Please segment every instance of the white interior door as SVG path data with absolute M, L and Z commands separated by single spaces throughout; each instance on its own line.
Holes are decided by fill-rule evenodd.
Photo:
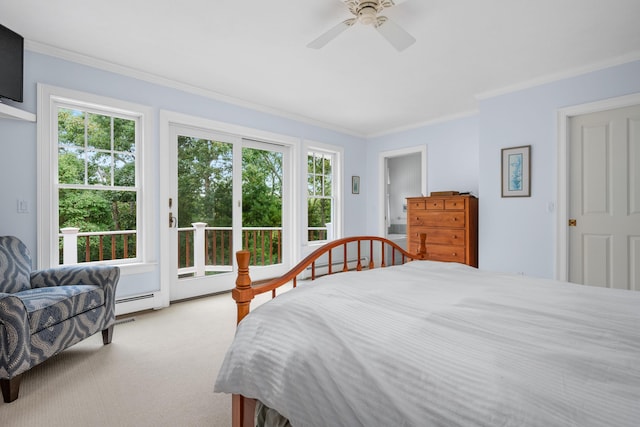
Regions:
M 570 156 L 569 249 L 569 281 L 590 285 L 624 289 L 640 290 L 640 105 L 571 117 L 570 123 Z

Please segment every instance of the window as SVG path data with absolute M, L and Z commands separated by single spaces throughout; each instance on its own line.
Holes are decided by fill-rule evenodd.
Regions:
M 339 237 L 338 226 L 341 217 L 338 213 L 339 197 L 339 182 L 338 152 L 315 149 L 310 149 L 307 154 L 307 241 L 311 243 L 327 241 Z
M 57 160 L 58 228 L 68 235 L 70 231 L 78 230 L 77 238 L 74 243 L 69 239 L 63 241 L 62 248 L 64 255 L 71 254 L 71 259 L 60 258 L 60 263 L 77 263 L 110 260 L 137 259 L 137 201 L 140 197 L 140 188 L 136 183 L 136 152 L 139 118 L 131 116 L 118 117 L 107 111 L 96 113 L 85 109 L 57 107 L 58 130 L 57 135 Z M 65 244 L 75 244 L 77 253 L 63 250 Z
M 144 263 L 148 258 L 144 236 L 154 234 L 145 231 L 142 224 L 148 227 L 154 222 L 143 220 L 143 215 L 151 210 L 146 207 L 150 202 L 144 198 L 143 186 L 150 172 L 143 170 L 144 136 L 146 108 L 108 99 L 42 85 L 39 89 L 39 101 L 46 112 L 40 135 L 48 135 L 40 145 L 41 175 L 39 179 L 41 206 L 38 217 L 42 233 L 38 260 L 42 267 L 63 264 L 102 262 L 122 265 Z

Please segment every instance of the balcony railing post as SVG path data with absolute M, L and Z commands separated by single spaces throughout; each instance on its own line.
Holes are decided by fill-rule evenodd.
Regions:
M 77 264 L 77 241 L 78 233 L 80 229 L 73 227 L 61 228 L 61 232 L 63 235 L 63 265 L 70 265 Z
M 201 222 L 191 223 L 194 228 L 194 257 L 195 277 L 205 276 L 205 236 L 207 223 Z

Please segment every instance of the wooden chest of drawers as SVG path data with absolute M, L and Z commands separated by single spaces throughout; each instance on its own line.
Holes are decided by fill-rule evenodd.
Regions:
M 432 260 L 464 263 L 476 267 L 478 263 L 477 247 L 478 223 L 478 199 L 468 195 L 461 196 L 443 196 L 407 198 L 407 235 L 409 252 L 417 253 L 420 240 L 420 233 L 426 233 L 426 258 Z

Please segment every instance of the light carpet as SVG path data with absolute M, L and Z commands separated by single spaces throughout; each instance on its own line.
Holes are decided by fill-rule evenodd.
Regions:
M 115 328 L 112 344 L 104 346 L 99 333 L 73 346 L 24 374 L 18 399 L 10 404 L 0 401 L 0 427 L 66 426 L 231 426 L 231 396 L 212 392 L 215 378 L 235 331 L 236 308 L 230 293 L 217 295 L 176 303 L 165 309 L 137 314 L 128 319 L 120 319 Z M 268 299 L 261 295 L 251 306 L 256 305 Z

